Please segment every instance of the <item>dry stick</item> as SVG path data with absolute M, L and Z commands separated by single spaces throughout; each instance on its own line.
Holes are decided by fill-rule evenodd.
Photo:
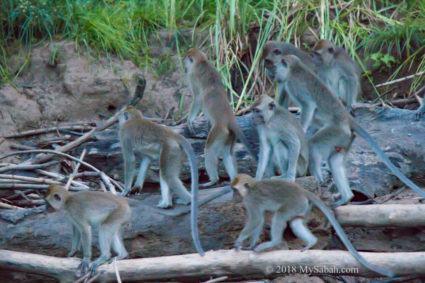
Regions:
M 115 273 L 116 273 L 116 278 L 118 283 L 122 283 L 121 278 L 117 267 L 116 260 L 116 256 L 113 261 Z
M 0 189 L 29 189 L 27 188 L 34 189 L 47 189 L 49 185 L 32 184 L 26 183 L 15 183 L 11 182 L 11 183 L 0 184 Z
M 0 178 L 0 183 L 22 183 L 22 181 L 15 180 L 11 179 L 6 179 L 2 178 L 1 180 Z
M 34 200 L 28 199 L 30 200 L 16 200 L 15 203 L 19 205 L 25 206 L 32 205 L 37 205 L 37 206 L 45 204 L 45 200 L 43 199 Z
M 101 175 L 97 172 L 85 171 L 87 172 L 81 172 L 76 174 L 77 179 L 78 178 L 83 177 L 97 177 Z
M 402 187 L 390 194 L 389 195 L 385 195 L 385 198 L 382 200 L 375 200 L 377 204 L 382 204 L 391 200 L 396 196 L 398 196 L 401 192 L 405 190 L 407 188 L 404 186 Z
M 29 183 L 12 183 L 14 182 L 10 183 L 0 184 L 0 189 L 16 189 L 14 190 L 23 189 L 46 189 L 51 185 L 44 185 Z M 83 190 L 87 190 L 86 188 L 82 187 L 71 187 L 70 190 L 78 191 Z
M 24 199 L 29 201 L 30 200 L 29 197 L 26 196 L 24 192 L 20 191 L 15 191 L 15 193 L 16 193 L 23 198 L 24 198 Z
M 103 172 L 100 172 L 100 176 L 102 180 L 103 181 L 110 191 L 112 193 L 115 195 L 118 193 L 116 192 L 115 188 L 107 177 Z M 122 191 L 122 188 L 121 189 Z
M 90 276 L 90 272 L 87 273 L 83 276 L 74 281 L 73 283 L 78 283 L 82 282 L 87 278 Z
M 85 280 L 85 283 L 90 283 L 95 281 L 98 277 L 104 273 L 103 270 L 102 272 L 98 272 L 92 277 L 88 280 Z
M 397 99 L 388 101 L 389 104 L 395 105 L 402 106 L 410 104 L 417 102 L 416 101 L 415 97 L 407 97 L 409 98 Z
M 97 272 L 94 276 L 90 278 L 91 272 L 86 273 L 84 276 L 83 276 L 74 281 L 74 283 L 79 283 L 84 281 L 84 283 L 86 283 L 91 282 L 99 277 L 103 272 Z
M 0 174 L 0 179 L 6 179 L 17 180 L 22 181 L 39 183 L 44 184 L 60 184 L 60 182 L 49 179 L 32 177 L 23 176 L 11 174 Z
M 57 126 L 55 127 L 45 128 L 20 132 L 13 134 L 4 136 L 4 138 L 19 138 L 34 135 L 38 135 L 46 133 L 59 131 L 64 130 L 80 130 L 85 131 L 93 129 L 93 127 L 89 126 L 60 126 L 62 127 Z
M 421 106 L 422 103 L 422 98 L 421 98 L 418 96 L 421 92 L 425 90 L 425 85 L 423 86 L 417 91 L 413 94 L 415 97 L 417 101 Z
M 58 163 L 58 161 L 51 161 L 41 164 L 17 164 L 19 165 L 13 164 L 0 168 L 0 173 L 3 172 L 14 170 L 30 170 L 42 168 L 49 167 Z
M 98 181 L 101 186 L 102 190 L 104 187 L 105 192 L 107 191 L 105 186 L 105 182 L 107 184 L 110 190 L 111 191 L 116 193 L 115 188 L 105 177 L 107 175 L 102 174 L 102 172 L 86 172 L 88 171 L 84 172 L 77 173 L 75 177 L 79 178 L 84 177 L 99 177 L 102 179 Z M 119 187 L 121 190 L 122 186 L 117 180 L 116 182 L 121 185 Z M 104 182 L 101 181 L 103 180 Z
M 0 198 L 0 201 L 2 201 L 8 204 L 12 204 L 13 202 L 5 198 Z
M 4 198 L 7 200 L 10 201 L 16 200 L 15 199 L 19 196 L 21 195 L 18 193 L 18 190 L 14 190 L 14 193 L 12 194 L 10 194 Z M 26 193 L 27 192 L 31 192 L 32 190 L 30 189 L 29 190 L 25 190 L 22 192 Z
M 213 283 L 220 282 L 224 281 L 228 279 L 228 276 L 221 276 L 223 277 L 219 277 L 214 279 L 212 279 L 202 282 L 205 283 Z
M 36 147 L 23 145 L 15 143 L 10 144 L 10 147 L 16 149 L 22 150 L 26 150 L 37 149 Z
M 425 71 L 414 74 L 391 81 L 375 85 L 375 87 L 380 87 L 393 84 L 410 79 L 416 77 L 414 76 L 419 76 L 425 74 Z
M 387 102 L 393 105 L 397 105 L 400 106 L 410 104 L 417 102 L 420 104 L 422 99 L 417 95 L 420 94 L 424 89 L 425 91 L 425 86 L 424 86 L 417 91 L 411 96 L 406 98 L 401 99 L 397 99 L 389 101 Z M 381 102 L 374 105 L 380 106 L 385 104 L 384 101 L 381 100 Z M 383 95 L 379 96 L 382 97 Z
M 61 174 L 47 171 L 40 169 L 36 169 L 38 170 L 34 170 L 38 173 L 46 176 L 51 177 L 60 181 L 61 181 L 65 180 L 65 176 Z M 76 186 L 84 187 L 87 189 L 89 189 L 89 185 L 88 187 L 84 182 L 72 180 L 72 184 Z M 92 173 L 99 174 L 96 172 L 90 172 Z
M 92 165 L 84 161 L 81 161 L 77 158 L 68 154 L 56 151 L 57 150 L 29 150 L 27 151 L 21 151 L 13 152 L 0 156 L 0 160 L 13 155 L 31 153 L 48 153 L 55 154 L 61 156 L 63 156 L 80 163 L 96 172 L 105 174 L 106 177 L 113 183 L 122 190 L 123 190 L 122 186 L 116 181 Z M 2 169 L 4 168 L 0 168 L 0 173 Z
M 99 185 L 101 189 L 105 192 L 107 192 L 107 190 L 105 184 L 101 181 L 103 180 L 99 180 Z
M 13 205 L 7 204 L 3 202 L 0 201 L 0 209 L 15 209 L 20 210 L 24 209 L 24 208 Z
M 56 151 L 61 153 L 66 152 L 88 140 L 92 136 L 97 132 L 101 131 L 109 127 L 118 121 L 118 116 L 126 109 L 127 105 L 126 105 L 110 118 L 102 125 L 100 125 L 94 128 L 87 133 L 62 147 L 57 148 Z M 140 75 L 138 82 L 134 95 L 129 104 L 134 106 L 143 98 L 146 82 L 144 78 Z M 53 157 L 50 153 L 50 155 L 37 155 L 34 159 L 27 161 L 31 164 L 33 164 L 47 161 Z
M 42 140 L 37 144 L 44 146 L 45 146 L 56 143 L 62 143 L 72 139 L 71 135 L 65 135 L 63 136 L 50 138 Z
M 76 173 L 77 173 L 81 163 L 79 162 L 83 161 L 83 160 L 85 156 L 87 151 L 86 148 L 84 148 L 80 156 L 79 161 L 76 165 L 66 184 L 65 187 L 66 190 L 69 190 L 69 188 L 74 178 Z

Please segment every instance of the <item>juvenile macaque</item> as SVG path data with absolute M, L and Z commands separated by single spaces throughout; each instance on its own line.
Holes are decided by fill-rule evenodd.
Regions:
M 267 70 L 270 70 L 275 62 L 281 59 L 282 56 L 289 55 L 295 55 L 302 60 L 302 62 L 308 66 L 311 70 L 315 70 L 315 67 L 313 63 L 310 55 L 302 50 L 296 47 L 292 44 L 287 42 L 269 41 L 264 45 L 262 52 L 262 57 Z M 282 85 L 278 85 L 277 96 L 277 103 L 287 109 L 289 101 L 284 89 Z M 271 79 L 274 79 L 274 73 L 269 71 L 268 74 Z
M 182 136 L 174 132 L 165 126 L 157 124 L 144 118 L 141 112 L 134 108 L 129 106 L 119 118 L 119 123 L 120 127 L 119 134 L 124 163 L 124 169 L 125 189 L 121 195 L 125 195 L 130 191 L 134 175 L 135 151 L 139 152 L 142 157 L 140 168 L 134 187 L 138 187 L 142 188 L 147 170 L 151 161 L 159 158 L 161 199 L 157 206 L 161 208 L 167 208 L 173 206 L 173 195 L 171 190 L 179 197 L 178 202 L 184 204 L 191 202 L 191 225 L 193 241 L 198 252 L 203 256 L 204 253 L 200 244 L 199 239 L 197 226 L 198 204 L 198 167 L 195 154 L 189 142 Z M 190 164 L 191 172 L 191 193 L 188 192 L 179 178 L 184 153 L 186 153 Z
M 82 245 L 83 252 L 83 259 L 79 267 L 84 275 L 88 270 L 93 274 L 97 268 L 111 258 L 111 246 L 117 254 L 117 260 L 126 258 L 128 254 L 124 246 L 121 233 L 121 229 L 122 225 L 130 220 L 131 212 L 129 205 L 124 198 L 109 193 L 90 191 L 83 191 L 75 193 L 71 193 L 59 185 L 50 185 L 45 196 L 46 204 L 46 210 L 51 211 L 58 210 L 63 210 L 73 226 L 72 246 L 68 256 L 73 256 Z M 99 227 L 99 247 L 101 254 L 89 267 L 91 259 L 91 253 L 92 233 L 91 226 Z
M 373 139 L 350 115 L 344 106 L 328 87 L 306 66 L 302 63 L 300 59 L 293 55 L 282 56 L 280 61 L 275 62 L 274 66 L 270 71 L 274 73 L 274 77 L 278 84 L 282 84 L 284 88 L 287 92 L 291 100 L 298 104 L 301 109 L 301 122 L 304 132 L 312 125 L 317 131 L 309 140 L 310 147 L 309 170 L 315 177 L 318 181 L 323 182 L 323 178 L 321 172 L 321 165 L 323 160 L 327 161 L 329 165 L 336 185 L 341 195 L 341 199 L 335 203 L 335 206 L 342 205 L 346 203 L 352 199 L 353 195 L 346 176 L 344 161 L 354 139 L 356 133 L 365 139 L 371 146 L 375 152 L 383 161 L 388 168 L 402 181 L 408 186 L 423 197 L 425 197 L 425 192 L 423 191 L 404 175 L 400 171 L 386 156 Z
M 282 242 L 283 233 L 288 223 L 295 235 L 307 244 L 301 251 L 311 248 L 316 244 L 317 239 L 307 227 L 306 222 L 311 206 L 310 202 L 317 206 L 328 219 L 334 228 L 337 234 L 349 251 L 359 262 L 367 268 L 385 276 L 392 277 L 394 272 L 383 268 L 375 266 L 366 261 L 356 250 L 348 239 L 347 236 L 340 225 L 326 205 L 317 197 L 297 184 L 289 181 L 278 179 L 272 179 L 256 181 L 248 175 L 244 174 L 238 174 L 230 186 L 242 196 L 244 205 L 248 216 L 247 222 L 234 245 L 236 249 L 240 248 L 245 239 L 250 238 L 250 244 L 249 248 L 257 252 L 277 246 Z M 271 225 L 271 241 L 263 243 L 255 247 L 258 241 L 262 231 L 264 223 L 264 215 L 266 211 L 274 212 Z
M 259 161 L 256 174 L 256 180 L 262 179 L 268 166 L 275 161 L 284 179 L 294 181 L 296 176 L 303 176 L 307 174 L 309 152 L 307 140 L 299 122 L 289 111 L 276 104 L 274 100 L 266 95 L 262 95 L 259 99 L 254 102 L 251 108 L 253 109 L 253 122 L 257 127 L 260 143 L 260 152 Z
M 351 106 L 356 102 L 361 89 L 360 76 L 361 78 L 361 70 L 357 63 L 354 62 L 344 48 L 333 45 L 332 43 L 326 40 L 319 40 L 314 47 L 314 51 L 312 54 L 314 64 L 316 68 L 318 77 L 322 79 L 329 88 L 333 91 L 336 96 L 342 100 L 349 110 L 351 110 Z
M 218 163 L 220 155 L 222 155 L 225 168 L 231 180 L 236 176 L 237 172 L 236 160 L 234 154 L 233 149 L 236 139 L 240 140 L 245 146 L 250 154 L 256 159 L 256 157 L 251 150 L 248 142 L 245 136 L 239 127 L 231 107 L 230 107 L 226 92 L 219 73 L 217 71 L 209 61 L 205 54 L 200 50 L 193 48 L 188 51 L 183 59 L 186 72 L 188 85 L 191 90 L 193 96 L 193 100 L 189 114 L 188 121 L 188 125 L 191 132 L 193 132 L 193 121 L 201 109 L 208 119 L 211 124 L 211 129 L 206 140 L 205 153 L 205 165 L 210 181 L 202 186 L 210 186 L 216 183 L 219 179 L 218 172 Z

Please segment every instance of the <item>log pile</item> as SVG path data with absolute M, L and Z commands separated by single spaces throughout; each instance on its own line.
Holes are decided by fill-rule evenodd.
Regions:
M 326 266 L 326 273 L 337 274 L 342 270 L 350 270 L 342 274 L 370 277 L 377 276 L 358 264 L 348 252 L 316 250 L 301 252 L 294 250 L 280 250 L 257 254 L 245 251 L 236 252 L 228 249 L 243 224 L 243 217 L 232 213 L 230 209 L 243 209 L 230 201 L 228 196 L 224 196 L 215 204 L 201 208 L 202 237 L 223 223 L 213 223 L 227 220 L 230 227 L 219 226 L 220 233 L 226 234 L 228 238 L 215 239 L 207 249 L 217 247 L 221 250 L 209 252 L 202 258 L 195 254 L 181 254 L 192 250 L 188 223 L 187 208 L 178 206 L 167 212 L 151 208 L 154 204 L 151 198 L 140 201 L 130 200 L 134 216 L 130 227 L 125 234 L 125 239 L 135 239 L 141 232 L 147 240 L 146 231 L 152 231 L 153 236 L 160 239 L 165 236 L 169 238 L 178 237 L 183 244 L 171 252 L 164 248 L 154 257 L 148 252 L 149 257 L 124 260 L 99 268 L 98 280 L 115 281 L 119 275 L 123 281 L 170 280 L 175 279 L 186 280 L 203 279 L 207 280 L 211 277 L 237 278 L 271 278 L 293 272 L 294 265 L 299 273 L 321 274 Z M 14 155 L 31 155 L 29 159 L 19 163 L 0 163 L 0 209 L 22 211 L 31 208 L 41 212 L 45 204 L 39 193 L 51 184 L 62 184 L 75 191 L 96 188 L 107 192 L 118 193 L 123 189 L 119 180 L 122 170 L 116 129 L 106 129 L 115 123 L 121 110 L 99 126 L 91 123 L 65 124 L 51 128 L 38 129 L 11 135 L 3 138 L 13 139 L 49 133 L 57 133 L 57 137 L 50 137 L 30 146 L 16 143 L 14 147 L 21 151 L 1 156 L 0 160 Z M 425 132 L 423 123 L 409 122 L 414 113 L 393 109 L 370 109 L 366 107 L 358 109 L 356 119 L 374 129 L 372 133 L 395 163 L 408 175 L 412 174 L 418 178 L 425 177 L 423 166 Z M 341 225 L 346 226 L 374 228 L 379 227 L 425 227 L 425 208 L 421 205 L 386 204 L 388 205 L 346 206 L 336 208 L 335 214 Z M 369 156 L 368 146 L 357 138 L 348 165 L 351 186 L 369 197 L 383 196 L 399 184 L 377 160 Z M 44 275 L 66 282 L 73 281 L 79 277 L 76 271 L 80 260 L 40 255 L 14 251 L 0 250 L 0 269 L 15 270 Z M 370 263 L 392 269 L 397 276 L 425 276 L 425 252 L 389 252 L 361 253 Z M 196 136 L 190 136 L 185 124 L 175 126 L 174 130 L 186 136 L 190 141 L 200 161 L 203 160 L 203 149 L 209 126 L 205 119 L 201 118 L 195 122 Z M 59 227 L 60 220 L 53 224 L 41 216 L 35 215 L 31 223 L 44 221 L 44 227 L 22 234 L 22 238 L 28 239 L 34 235 L 45 237 L 56 232 L 46 227 Z M 236 152 L 240 171 L 255 174 L 256 164 L 241 146 L 236 146 Z M 238 117 L 238 122 L 248 138 L 253 148 L 258 149 L 258 140 L 249 115 Z M 309 190 L 317 192 L 317 184 L 309 177 L 296 180 Z M 61 225 L 56 240 L 48 239 L 56 245 L 59 238 L 63 243 L 63 234 L 68 238 L 71 231 Z M 152 182 L 158 181 L 154 166 L 147 178 Z M 0 233 L 4 239 L 2 249 L 14 241 Z M 22 230 L 13 231 L 19 224 L 7 231 L 12 235 Z M 60 245 L 61 252 L 51 251 L 53 255 L 65 253 Z M 211 192 L 204 190 L 200 196 L 208 196 Z M 227 219 L 221 215 L 225 213 L 236 219 Z M 47 249 L 37 238 L 38 243 L 31 243 Z M 8 226 L 0 222 L 0 226 L 4 231 Z M 183 176 L 189 177 L 187 165 Z M 169 229 L 180 225 L 184 228 Z M 138 253 L 135 257 L 144 257 Z

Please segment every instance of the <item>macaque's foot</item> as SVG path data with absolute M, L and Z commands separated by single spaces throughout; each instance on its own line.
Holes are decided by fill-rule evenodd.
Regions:
M 252 245 L 248 246 L 244 246 L 240 247 L 240 250 L 253 250 L 254 248 L 254 246 L 250 246 Z
M 347 204 L 352 198 L 353 196 L 349 197 L 344 197 L 346 198 L 341 197 L 340 200 L 336 201 L 332 206 L 332 208 L 335 208 L 339 206 Z M 339 194 L 335 194 L 335 196 L 342 195 L 338 193 Z M 335 197 L 334 199 L 336 199 Z
M 279 175 L 280 179 L 288 181 L 295 182 L 295 176 L 280 175 L 280 177 Z
M 97 268 L 109 260 L 111 258 L 108 256 L 101 256 L 95 260 L 90 267 L 89 272 L 90 270 L 90 277 L 94 276 L 96 273 Z
M 267 241 L 269 242 L 265 242 L 261 244 L 254 248 L 255 253 L 256 252 L 259 252 L 270 249 L 280 244 L 282 242 L 276 242 L 278 241 L 272 242 L 274 241 Z
M 241 249 L 241 243 L 237 242 L 235 242 L 233 248 L 238 251 L 239 250 Z
M 80 268 L 81 274 L 81 275 L 85 275 L 88 271 L 89 270 L 90 260 L 88 259 L 83 259 L 78 267 L 79 270 Z
M 417 110 L 419 111 L 416 111 L 415 116 L 415 120 L 418 121 L 423 117 L 425 116 L 425 110 L 421 111 Z
M 315 245 L 317 243 L 318 239 L 316 237 L 313 241 L 313 238 L 312 241 L 305 246 L 305 247 L 300 250 L 302 252 L 309 249 Z
M 173 205 L 171 201 L 165 201 L 163 198 L 157 205 L 158 208 L 163 208 L 163 209 L 172 207 Z

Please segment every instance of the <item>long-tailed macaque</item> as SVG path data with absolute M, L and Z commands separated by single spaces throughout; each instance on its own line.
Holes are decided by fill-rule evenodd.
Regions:
M 79 267 L 84 275 L 89 269 L 93 274 L 97 268 L 111 258 L 111 246 L 117 254 L 117 259 L 122 259 L 127 257 L 128 253 L 124 246 L 121 233 L 121 226 L 131 219 L 131 211 L 129 206 L 124 198 L 109 193 L 90 191 L 82 191 L 75 193 L 70 192 L 60 185 L 50 185 L 45 196 L 47 211 L 63 210 L 73 226 L 72 247 L 67 257 L 73 256 L 82 245 L 83 252 L 83 259 Z M 89 267 L 91 256 L 92 231 L 91 226 L 99 227 L 99 246 L 101 254 Z
M 415 116 L 416 120 L 420 120 L 424 115 L 425 117 L 425 95 L 422 100 L 422 102 L 420 106 L 416 111 Z
M 314 51 L 312 54 L 313 62 L 316 67 L 317 74 L 334 93 L 339 98 L 342 100 L 350 111 L 352 106 L 357 100 L 357 98 L 361 90 L 361 84 L 360 80 L 361 74 L 361 70 L 358 64 L 354 62 L 344 48 L 333 45 L 332 43 L 326 40 L 319 40 L 314 47 Z
M 119 134 L 124 163 L 124 169 L 125 189 L 121 195 L 125 195 L 129 192 L 133 181 L 134 174 L 135 152 L 139 152 L 142 157 L 140 168 L 134 187 L 138 187 L 142 188 L 147 170 L 151 161 L 159 158 L 161 199 L 157 206 L 161 208 L 167 208 L 173 205 L 173 196 L 171 190 L 179 197 L 178 201 L 183 204 L 187 204 L 191 201 L 191 227 L 193 240 L 197 251 L 203 256 L 204 252 L 199 241 L 197 221 L 198 209 L 198 167 L 195 154 L 189 142 L 182 136 L 174 132 L 165 126 L 157 124 L 144 118 L 141 112 L 133 107 L 129 106 L 119 118 L 119 123 L 120 127 Z M 179 178 L 182 163 L 183 153 L 186 153 L 190 164 L 191 172 L 191 195 L 186 189 Z
M 356 133 L 365 139 L 371 146 L 374 151 L 383 161 L 386 166 L 402 181 L 408 186 L 423 197 L 425 197 L 425 192 L 423 191 L 404 175 L 400 171 L 386 156 L 370 135 L 352 118 L 341 102 L 325 84 L 306 66 L 302 63 L 300 59 L 293 55 L 288 55 L 275 62 L 272 71 L 278 84 L 282 84 L 291 99 L 301 107 L 301 123 L 305 133 L 312 123 L 314 128 L 318 129 L 309 141 L 310 145 L 309 172 L 314 175 L 317 180 L 323 182 L 321 171 L 322 160 L 326 160 L 329 164 L 335 183 L 341 195 L 341 199 L 335 203 L 335 206 L 342 205 L 350 201 L 353 196 L 346 175 L 344 162 L 353 141 Z
M 276 104 L 274 100 L 265 94 L 255 101 L 251 107 L 253 110 L 253 122 L 257 127 L 260 143 L 260 150 L 259 161 L 256 174 L 256 180 L 261 180 L 267 168 L 273 160 L 276 161 L 278 168 L 280 169 L 281 177 L 287 180 L 294 181 L 296 176 L 305 176 L 307 172 L 309 155 L 308 143 L 299 121 L 287 110 Z
M 269 41 L 264 45 L 262 52 L 262 57 L 264 61 L 267 70 L 270 70 L 275 61 L 286 55 L 295 55 L 302 60 L 303 63 L 307 65 L 311 70 L 315 70 L 315 67 L 313 63 L 309 54 L 300 49 L 296 47 L 292 44 L 287 42 Z M 287 109 L 289 101 L 286 93 L 284 89 L 281 85 L 278 85 L 277 94 L 277 103 Z M 274 79 L 274 72 L 268 72 L 269 78 Z
M 248 219 L 246 224 L 233 246 L 238 250 L 244 241 L 250 237 L 250 244 L 249 248 L 257 252 L 274 247 L 282 242 L 283 233 L 288 223 L 295 235 L 307 244 L 302 251 L 312 247 L 316 244 L 317 239 L 311 232 L 306 225 L 306 219 L 311 208 L 311 202 L 318 207 L 329 220 L 341 240 L 352 255 L 363 265 L 367 268 L 385 276 L 392 277 L 394 272 L 383 268 L 375 266 L 366 261 L 356 250 L 348 239 L 347 236 L 338 222 L 326 205 L 316 196 L 299 185 L 289 181 L 278 179 L 271 179 L 256 181 L 248 175 L 244 174 L 238 174 L 230 186 L 242 196 Z M 263 243 L 255 247 L 263 229 L 264 219 L 264 215 L 266 211 L 274 212 L 271 224 L 271 241 Z
M 222 154 L 225 168 L 231 180 L 237 175 L 237 167 L 233 149 L 236 139 L 239 139 L 245 146 L 250 154 L 256 159 L 256 157 L 251 150 L 248 142 L 245 136 L 239 127 L 228 100 L 225 88 L 221 80 L 220 75 L 210 62 L 204 53 L 197 49 L 193 48 L 188 51 L 183 59 L 186 72 L 188 85 L 193 95 L 193 100 L 189 114 L 188 121 L 189 130 L 193 132 L 193 121 L 201 109 L 208 119 L 212 127 L 206 140 L 205 153 L 205 165 L 210 181 L 202 186 L 211 186 L 219 180 L 218 167 L 219 156 Z

